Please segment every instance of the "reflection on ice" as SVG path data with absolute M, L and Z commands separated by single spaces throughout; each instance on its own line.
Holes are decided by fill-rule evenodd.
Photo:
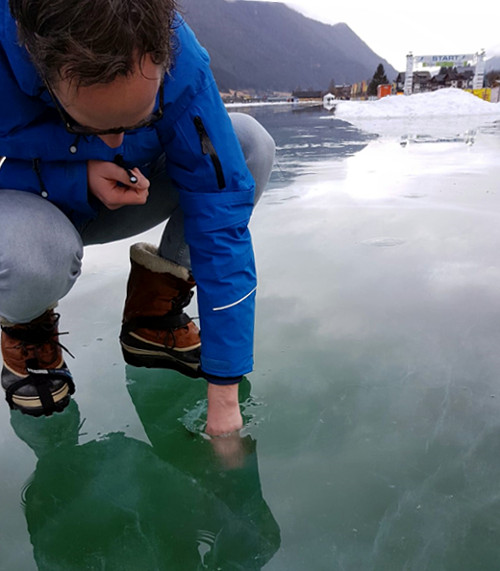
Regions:
M 270 113 L 264 108 L 251 108 L 246 110 L 264 123 L 275 139 L 277 147 L 276 167 L 272 176 L 269 192 L 273 192 L 290 185 L 299 177 L 304 174 L 318 172 L 318 164 L 325 160 L 339 161 L 360 151 L 374 136 L 360 131 L 347 122 L 335 119 L 331 122 L 324 122 L 319 119 L 326 113 L 321 107 L 310 109 L 306 112 L 294 113 L 292 106 L 282 106 L 275 109 Z
M 457 208 L 490 209 L 489 204 L 476 202 L 477 194 L 496 192 L 496 181 L 489 173 L 490 165 L 496 163 L 500 147 L 500 137 L 479 131 L 475 134 L 473 146 L 470 133 L 463 137 L 444 137 L 418 136 L 406 139 L 407 144 L 401 145 L 400 136 L 383 136 L 368 142 L 354 154 L 339 162 L 324 160 L 314 163 L 314 172 L 308 171 L 308 163 L 303 163 L 301 176 L 293 185 L 280 189 L 281 194 L 285 196 L 287 191 L 304 197 L 313 202 L 323 195 L 335 196 L 337 201 L 344 203 L 350 198 L 358 204 L 365 201 L 378 202 L 381 206 L 395 200 L 411 199 L 419 207 L 430 201 L 434 207 Z
M 435 136 L 422 134 L 416 135 L 403 135 L 400 141 L 400 145 L 404 147 L 410 144 L 446 143 L 464 143 L 467 145 L 474 145 L 476 134 L 476 130 L 467 130 L 463 135 L 447 136 L 449 137 L 441 136 Z
M 85 443 L 79 443 L 80 412 L 75 400 L 62 414 L 38 419 L 22 415 L 17 411 L 11 412 L 11 424 L 17 436 L 36 452 L 38 462 L 23 495 L 25 515 L 38 571 L 100 569 L 214 569 L 228 567 L 260 570 L 280 546 L 280 530 L 261 494 L 255 441 L 248 437 L 241 439 L 238 463 L 225 470 L 214 458 L 211 443 L 191 437 L 174 419 L 180 408 L 202 390 L 202 383 L 186 385 L 186 379 L 174 374 L 168 379 L 160 372 L 137 372 L 128 367 L 130 396 L 149 439 L 147 444 L 117 431 Z M 243 392 L 250 390 L 246 381 Z

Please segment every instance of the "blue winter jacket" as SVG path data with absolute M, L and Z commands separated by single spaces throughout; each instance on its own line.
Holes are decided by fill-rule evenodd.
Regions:
M 126 162 L 140 168 L 165 153 L 167 172 L 178 189 L 185 220 L 185 238 L 190 247 L 193 274 L 197 282 L 202 344 L 202 368 L 205 373 L 221 377 L 237 377 L 252 370 L 253 363 L 253 339 L 256 280 L 252 243 L 248 227 L 254 201 L 254 181 L 246 166 L 240 146 L 210 70 L 208 53 L 200 46 L 191 30 L 180 17 L 177 29 L 177 52 L 174 66 L 165 77 L 164 116 L 152 126 L 125 134 L 123 146 L 111 150 L 97 136 L 77 137 L 67 132 L 24 47 L 18 45 L 15 23 L 10 15 L 7 0 L 0 0 L 0 157 L 7 157 L 0 169 L 0 188 L 10 188 L 39 194 L 58 206 L 76 224 L 96 215 L 88 201 L 86 161 L 93 159 L 112 161 L 116 154 L 122 154 Z

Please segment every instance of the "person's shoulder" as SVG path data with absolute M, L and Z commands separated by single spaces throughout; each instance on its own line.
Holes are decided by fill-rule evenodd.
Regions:
M 193 31 L 184 19 L 177 13 L 174 23 L 174 48 L 176 55 L 176 62 L 181 64 L 188 63 L 203 66 L 209 65 L 210 59 L 207 51 L 202 47 Z
M 174 24 L 174 35 L 173 42 L 174 58 L 173 63 L 166 76 L 166 97 L 170 102 L 183 101 L 183 105 L 188 99 L 194 97 L 214 81 L 210 69 L 210 59 L 207 52 L 199 43 L 194 33 L 181 16 L 177 15 Z

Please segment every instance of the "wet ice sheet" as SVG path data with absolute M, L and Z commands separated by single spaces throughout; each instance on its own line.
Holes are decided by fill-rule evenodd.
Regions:
M 317 173 L 298 179 L 293 186 L 295 201 L 273 199 L 273 208 L 260 208 L 256 218 L 261 280 L 258 326 L 259 361 L 269 368 L 254 385 L 274 406 L 260 429 L 265 435 L 267 489 L 278 522 L 284 523 L 281 553 L 269 564 L 269 569 L 299 568 L 314 560 L 317 568 L 354 569 L 495 569 L 496 562 L 498 454 L 500 444 L 498 354 L 500 329 L 499 200 L 498 134 L 477 133 L 473 146 L 457 140 L 400 146 L 405 127 L 400 124 L 400 133 L 386 134 L 343 162 L 316 165 Z
M 497 507 L 500 433 L 499 344 L 500 336 L 499 260 L 499 136 L 494 123 L 465 125 L 474 131 L 474 144 L 465 143 L 461 127 L 411 131 L 421 142 L 411 141 L 404 121 L 377 137 L 325 116 L 267 116 L 264 110 L 259 117 L 279 140 L 278 169 L 251 222 L 260 279 L 256 335 L 256 370 L 250 377 L 252 395 L 249 433 L 257 442 L 261 491 L 281 532 L 281 544 L 269 542 L 267 569 L 436 569 L 497 569 Z M 127 270 L 127 242 L 87 250 L 84 276 L 61 306 L 63 328 L 72 331 L 65 341 L 78 358 L 70 364 L 78 385 L 77 400 L 83 425 L 79 442 L 93 450 L 114 441 L 119 451 L 127 442 L 140 452 L 130 455 L 133 467 L 150 445 L 182 467 L 176 483 L 193 502 L 199 493 L 181 474 L 192 474 L 201 456 L 209 469 L 213 461 L 201 442 L 184 439 L 182 422 L 195 425 L 203 391 L 190 388 L 180 406 L 186 413 L 162 419 L 157 401 L 168 403 L 182 387 L 171 380 L 162 388 L 162 377 L 143 370 L 135 380 L 125 371 L 117 341 Z M 6 408 L 0 411 L 0 450 L 3 468 L 0 567 L 16 570 L 36 569 L 26 519 L 20 505 L 22 486 L 36 468 L 34 453 L 14 435 Z M 213 530 L 201 521 L 197 537 L 202 561 L 213 545 Z M 166 446 L 169 427 L 175 425 L 176 446 Z M 155 229 L 145 239 L 156 241 L 160 231 Z M 121 432 L 122 437 L 103 438 L 109 432 Z M 138 492 L 150 480 L 137 479 Z M 309 156 L 300 158 L 307 140 Z M 161 477 L 173 477 L 170 467 Z M 300 131 L 298 140 L 286 135 Z

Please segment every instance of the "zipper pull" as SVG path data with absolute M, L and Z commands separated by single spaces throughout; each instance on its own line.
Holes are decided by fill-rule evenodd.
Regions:
M 194 123 L 201 142 L 202 150 L 204 155 L 215 153 L 215 150 L 202 121 L 201 117 L 197 116 L 194 119 Z

